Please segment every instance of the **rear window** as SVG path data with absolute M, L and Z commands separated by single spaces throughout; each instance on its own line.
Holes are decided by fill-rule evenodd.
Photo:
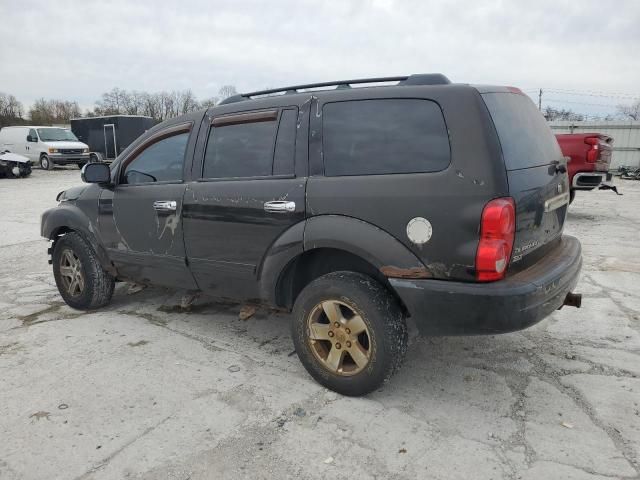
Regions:
M 361 175 L 428 172 L 440 171 L 447 167 L 450 161 L 450 148 L 447 130 L 442 113 L 438 105 L 432 101 L 412 99 L 382 99 L 378 100 L 346 101 L 326 104 L 323 108 L 323 157 L 326 176 Z
M 541 165 L 545 165 L 562 158 L 562 153 L 554 136 L 546 121 L 530 99 L 524 95 L 513 93 L 487 93 L 482 95 L 494 123 L 501 145 L 505 163 L 508 170 L 523 169 Z

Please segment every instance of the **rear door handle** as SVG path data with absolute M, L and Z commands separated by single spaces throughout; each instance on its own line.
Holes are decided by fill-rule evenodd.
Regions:
M 283 213 L 294 212 L 296 207 L 295 202 L 291 201 L 270 201 L 264 203 L 264 211 L 272 213 Z
M 172 212 L 176 211 L 177 206 L 177 202 L 175 201 L 156 201 L 153 203 L 153 207 L 156 211 L 165 212 Z

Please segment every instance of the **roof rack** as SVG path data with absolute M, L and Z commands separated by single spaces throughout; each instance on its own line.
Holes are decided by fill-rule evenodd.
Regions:
M 398 82 L 397 85 L 442 85 L 451 83 L 449 79 L 442 74 L 436 73 L 431 74 L 415 74 L 407 76 L 381 77 L 344 80 L 305 84 L 257 91 L 234 95 L 225 99 L 219 103 L 219 105 L 228 104 L 251 99 L 251 97 L 267 95 L 284 92 L 284 94 L 292 94 L 299 93 L 299 90 L 306 90 L 316 88 L 329 87 L 334 86 L 338 89 L 348 89 L 354 84 L 377 83 Z

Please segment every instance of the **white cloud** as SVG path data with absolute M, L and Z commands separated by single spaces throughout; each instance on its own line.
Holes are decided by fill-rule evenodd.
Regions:
M 506 84 L 532 88 L 539 87 L 640 93 L 640 64 L 636 56 L 640 41 L 640 1 L 618 1 L 609 8 L 599 1 L 507 1 L 481 2 L 467 0 L 434 2 L 417 0 L 329 1 L 292 0 L 276 1 L 124 1 L 4 1 L 0 5 L 2 40 L 0 44 L 0 90 L 13 94 L 27 104 L 40 97 L 74 99 L 88 106 L 113 87 L 153 91 L 190 88 L 201 98 L 214 95 L 221 84 L 235 84 L 240 91 L 287 84 L 345 78 L 441 71 L 457 82 Z

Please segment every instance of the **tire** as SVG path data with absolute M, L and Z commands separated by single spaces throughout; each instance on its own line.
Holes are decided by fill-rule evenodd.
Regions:
M 570 193 L 569 204 L 573 203 L 573 202 L 575 198 L 575 194 L 576 196 L 575 190 L 570 190 Z
M 27 164 L 21 164 L 19 167 L 20 171 L 20 175 L 21 177 L 25 177 L 29 176 L 32 172 L 31 164 L 29 163 L 25 163 Z
M 103 269 L 94 250 L 85 238 L 77 232 L 72 232 L 64 235 L 56 241 L 52 257 L 54 278 L 59 291 L 65 302 L 74 309 L 83 310 L 97 309 L 106 305 L 110 302 L 114 289 L 115 281 L 113 277 Z M 82 276 L 82 281 L 76 283 L 75 287 L 71 288 L 73 281 L 64 273 L 69 273 L 70 258 L 77 262 L 75 272 L 79 272 Z
M 78 162 L 78 164 L 77 164 L 79 169 L 81 170 L 87 163 L 90 163 L 88 162 Z
M 53 170 L 54 166 L 53 162 L 52 162 L 46 154 L 44 154 L 40 156 L 40 167 L 44 170 Z
M 292 335 L 296 351 L 300 360 L 309 373 L 317 382 L 334 391 L 347 396 L 361 396 L 376 390 L 394 374 L 401 366 L 407 350 L 408 334 L 404 316 L 395 298 L 381 285 L 369 277 L 358 273 L 342 271 L 330 273 L 315 280 L 305 287 L 295 302 L 292 321 Z M 349 330 L 348 325 L 366 327 L 366 331 L 356 336 Z M 343 367 L 336 369 L 331 366 L 330 356 L 335 359 L 340 354 L 339 363 Z M 335 328 L 336 322 L 330 322 L 326 304 L 334 319 L 339 319 L 340 327 Z M 360 357 L 360 364 L 355 361 L 356 357 Z M 356 356 L 352 357 L 350 352 L 356 352 Z M 332 310 L 338 304 L 338 311 Z M 362 355 L 368 358 L 366 363 Z

